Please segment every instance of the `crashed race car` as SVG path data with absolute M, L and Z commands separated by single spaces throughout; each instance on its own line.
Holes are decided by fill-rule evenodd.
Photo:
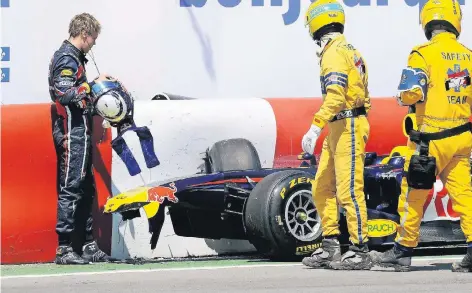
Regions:
M 247 240 L 254 245 L 258 252 L 272 259 L 295 259 L 309 254 L 321 245 L 321 222 L 316 208 L 312 200 L 311 183 L 317 171 L 316 158 L 307 154 L 298 155 L 299 167 L 275 168 L 262 168 L 257 151 L 253 144 L 245 139 L 237 138 L 217 142 L 206 150 L 199 173 L 187 176 L 132 189 L 108 199 L 104 208 L 104 213 L 120 213 L 124 221 L 140 216 L 139 209 L 143 208 L 149 222 L 149 231 L 151 235 L 151 249 L 155 249 L 165 217 L 165 207 L 167 207 L 174 230 L 177 236 L 216 239 L 226 238 Z M 406 148 L 401 146 L 393 149 L 389 155 L 379 155 L 374 152 L 367 153 L 365 160 L 365 192 L 368 211 L 368 227 L 371 246 L 389 244 L 393 242 L 399 219 L 397 208 L 401 180 L 403 175 L 404 156 Z M 440 242 L 452 242 L 465 243 L 465 238 L 460 228 L 458 217 L 452 209 L 451 202 L 447 202 L 447 191 L 441 188 L 441 182 L 437 180 L 435 190 L 431 190 L 425 205 L 425 212 L 420 233 L 420 245 L 436 245 Z M 340 208 L 341 243 L 349 243 L 344 211 Z

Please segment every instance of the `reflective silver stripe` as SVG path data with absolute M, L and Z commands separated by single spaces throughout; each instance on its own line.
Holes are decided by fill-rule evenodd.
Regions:
M 411 189 L 408 186 L 408 190 L 406 194 L 404 206 L 404 214 L 400 222 L 401 232 L 399 233 L 399 237 L 397 241 L 398 242 L 402 241 L 404 237 L 405 225 L 406 220 L 408 216 L 408 210 L 409 206 L 408 201 L 409 194 Z
M 82 176 L 85 165 L 86 158 L 87 152 L 87 124 L 86 117 L 84 116 L 82 116 L 84 123 L 84 139 L 85 137 L 84 146 L 84 152 L 82 165 L 80 175 L 81 178 Z
M 72 118 L 70 110 L 68 106 L 65 106 L 65 109 L 67 113 L 67 128 L 68 126 L 67 133 L 67 157 L 66 178 L 65 176 L 64 188 L 67 184 L 70 166 L 71 148 L 70 149 L 71 139 L 71 130 Z

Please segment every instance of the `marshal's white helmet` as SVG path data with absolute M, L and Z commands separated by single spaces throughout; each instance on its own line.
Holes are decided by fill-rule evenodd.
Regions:
M 115 80 L 111 81 L 109 80 L 95 83 L 92 87 L 92 92 L 94 96 L 94 106 L 97 113 L 107 121 L 115 124 L 120 122 L 128 116 L 133 110 L 133 101 L 130 95 L 119 81 Z

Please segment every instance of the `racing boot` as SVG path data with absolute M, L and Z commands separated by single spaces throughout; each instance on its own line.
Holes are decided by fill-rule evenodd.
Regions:
M 371 252 L 371 257 L 375 265 L 386 268 L 394 268 L 396 272 L 406 272 L 410 271 L 411 261 L 412 256 L 413 252 L 413 249 L 399 245 L 400 244 L 395 244 L 393 248 L 383 253 Z
M 342 256 L 339 260 L 335 260 L 329 263 L 329 268 L 336 270 L 369 270 L 372 268 L 373 264 L 371 257 L 369 253 L 368 245 L 351 245 L 348 251 L 342 255 Z
M 467 250 L 467 253 L 461 262 L 457 262 L 452 264 L 452 272 L 472 272 L 472 246 L 469 246 Z
M 302 261 L 303 264 L 309 267 L 316 268 L 323 268 L 327 267 L 330 262 L 334 260 L 339 260 L 341 257 L 341 250 L 339 242 L 336 238 L 326 238 L 322 240 L 322 246 L 314 251 L 310 257 L 305 257 Z
M 111 258 L 105 253 L 101 250 L 99 248 L 96 242 L 94 241 L 89 243 L 88 243 L 83 246 L 83 251 L 82 258 L 86 261 L 94 263 L 97 262 L 107 262 L 111 260 Z
M 76 253 L 71 246 L 64 245 L 60 245 L 56 250 L 55 264 L 65 265 L 72 264 L 86 264 L 87 262 Z

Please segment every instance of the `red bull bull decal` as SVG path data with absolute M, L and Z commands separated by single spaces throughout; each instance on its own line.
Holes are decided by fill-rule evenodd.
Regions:
M 151 202 L 157 202 L 161 204 L 165 201 L 163 200 L 166 199 L 170 202 L 177 203 L 178 199 L 175 195 L 176 191 L 177 193 L 177 187 L 176 189 L 175 183 L 171 183 L 170 182 L 169 187 L 165 186 L 157 186 L 149 189 L 148 192 L 148 201 Z
M 78 79 L 83 75 L 84 71 L 84 68 L 81 64 L 78 68 L 76 75 L 77 80 Z

